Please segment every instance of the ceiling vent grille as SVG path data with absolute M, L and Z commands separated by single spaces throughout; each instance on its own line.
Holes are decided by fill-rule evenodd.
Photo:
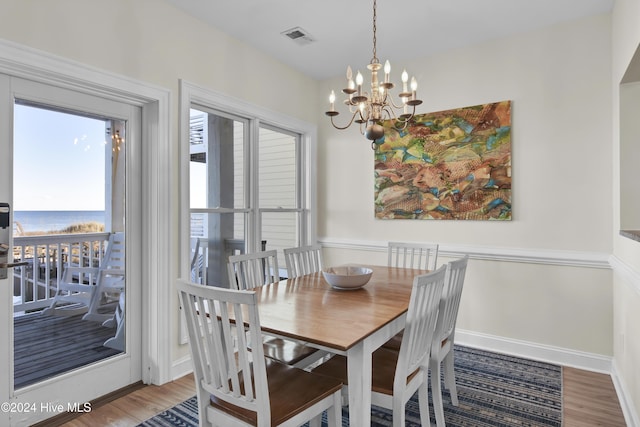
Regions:
M 308 45 L 316 40 L 305 30 L 300 27 L 296 27 L 285 31 L 281 33 L 283 35 L 294 41 L 296 43 L 300 45 Z

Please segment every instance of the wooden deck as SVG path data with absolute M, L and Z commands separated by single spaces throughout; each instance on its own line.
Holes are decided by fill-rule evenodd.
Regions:
M 38 312 L 14 317 L 14 346 L 15 388 L 17 389 L 120 353 L 119 351 L 103 346 L 104 342 L 115 335 L 115 329 L 104 327 L 99 323 L 82 320 L 82 315 L 65 317 L 59 316 L 44 316 Z

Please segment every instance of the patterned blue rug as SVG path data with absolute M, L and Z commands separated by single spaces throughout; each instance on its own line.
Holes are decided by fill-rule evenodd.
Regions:
M 443 401 L 446 425 L 450 427 L 465 427 L 562 426 L 562 369 L 558 366 L 456 345 L 454 360 L 459 403 L 457 408 L 450 404 L 448 392 L 444 391 Z M 197 402 L 195 396 L 186 401 L 142 423 L 138 427 L 198 426 Z M 416 394 L 406 406 L 406 426 L 420 427 L 419 408 Z M 377 407 L 372 407 L 372 427 L 392 426 L 391 411 Z M 343 426 L 348 426 L 348 407 L 343 409 Z M 435 424 L 433 409 L 430 403 L 430 420 Z

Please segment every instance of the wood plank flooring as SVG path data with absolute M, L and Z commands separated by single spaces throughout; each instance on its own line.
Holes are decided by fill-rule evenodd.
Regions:
M 112 356 L 121 352 L 102 346 L 104 342 L 115 335 L 115 329 L 103 327 L 100 323 L 82 320 L 82 315 L 72 316 L 46 316 L 38 313 L 14 317 L 14 335 L 15 387 L 19 388 Z
M 626 425 L 610 375 L 564 367 L 563 372 L 563 427 L 590 427 L 594 426 L 625 427 Z M 92 411 L 67 422 L 58 424 L 50 423 L 46 426 L 83 427 L 132 427 L 160 412 L 195 395 L 193 377 L 189 375 L 162 386 L 147 386 L 99 407 L 94 407 Z
M 610 376 L 603 374 L 586 371 L 573 368 L 563 367 L 563 409 L 564 427 L 604 426 L 608 427 L 627 426 Z

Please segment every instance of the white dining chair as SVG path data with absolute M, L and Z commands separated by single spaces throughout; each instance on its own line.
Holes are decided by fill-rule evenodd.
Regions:
M 228 258 L 228 268 L 229 282 L 235 289 L 246 290 L 276 282 L 280 280 L 278 263 L 276 250 L 270 250 L 246 254 L 233 255 Z M 305 367 L 321 358 L 322 354 L 315 348 L 309 346 L 305 343 L 264 334 L 263 339 L 263 351 L 266 356 L 282 363 L 298 367 Z
M 405 427 L 405 405 L 418 390 L 421 425 L 430 426 L 428 403 L 428 363 L 438 310 L 439 303 L 445 279 L 446 267 L 443 266 L 433 272 L 415 277 L 407 313 L 405 329 L 400 351 L 380 348 L 372 354 L 372 404 L 393 410 L 393 427 Z M 347 361 L 345 356 L 335 356 L 311 371 L 343 382 L 348 393 Z
M 438 244 L 429 242 L 423 243 L 393 242 L 388 242 L 388 261 L 387 265 L 391 267 L 412 268 L 432 271 L 436 269 L 439 246 Z M 382 346 L 390 349 L 399 350 L 402 339 L 402 331 Z
M 308 274 L 322 271 L 323 265 L 322 250 L 321 245 L 317 244 L 311 245 L 283 249 L 288 276 L 288 278 L 293 278 Z
M 465 254 L 464 258 L 448 262 L 445 283 L 439 305 L 438 316 L 432 342 L 429 366 L 431 373 L 431 383 L 432 397 L 437 427 L 444 427 L 445 424 L 441 385 L 440 380 L 441 364 L 444 360 L 444 380 L 445 386 L 449 391 L 452 404 L 458 407 L 458 401 L 454 367 L 454 343 L 455 329 L 458 313 L 469 256 Z
M 228 269 L 229 283 L 238 290 L 245 290 L 271 283 L 274 283 L 280 280 L 278 263 L 276 250 L 263 251 L 229 256 L 228 261 Z
M 206 286 L 179 280 L 177 286 L 181 305 L 187 327 L 197 393 L 199 426 L 298 426 L 311 420 L 315 426 L 319 426 L 323 412 L 327 411 L 328 426 L 335 427 L 341 426 L 341 382 L 324 377 L 265 358 L 261 347 L 250 348 L 249 343 L 259 341 L 261 334 L 256 295 L 254 291 L 236 290 Z M 249 339 L 242 328 L 234 328 L 235 324 L 245 324 Z
M 435 270 L 437 263 L 438 251 L 439 245 L 435 243 L 419 243 L 397 242 L 388 242 L 388 266 L 430 270 Z

